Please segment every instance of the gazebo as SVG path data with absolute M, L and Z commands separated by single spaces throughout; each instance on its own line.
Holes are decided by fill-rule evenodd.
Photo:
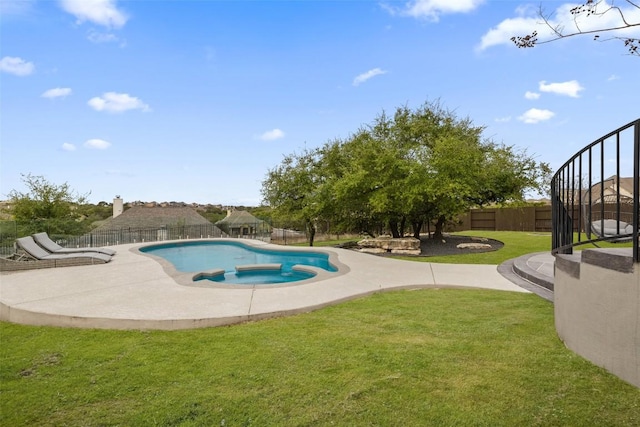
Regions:
M 257 218 L 247 211 L 239 210 L 228 211 L 227 216 L 223 219 L 216 222 L 215 225 L 228 235 L 234 237 L 254 237 L 257 235 L 268 235 L 270 232 L 270 225 L 266 222 Z

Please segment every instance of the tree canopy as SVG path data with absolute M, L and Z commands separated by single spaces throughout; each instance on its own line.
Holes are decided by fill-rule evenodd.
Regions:
M 423 224 L 434 222 L 436 236 L 440 235 L 446 222 L 473 206 L 523 200 L 525 191 L 533 189 L 542 192 L 552 172 L 547 164 L 538 162 L 524 151 L 481 138 L 484 128 L 476 125 L 469 119 L 460 119 L 436 102 L 430 102 L 412 110 L 405 106 L 397 108 L 393 115 L 382 113 L 370 124 L 362 127 L 346 139 L 329 141 L 319 148 L 285 156 L 281 164 L 269 171 L 262 185 L 263 200 L 273 208 L 275 215 L 303 220 L 313 237 L 317 221 L 328 220 L 336 229 L 364 232 L 373 236 L 387 230 L 395 237 L 402 236 L 408 226 L 412 228 L 414 236 L 418 237 Z
M 45 177 L 31 174 L 22 174 L 22 180 L 27 188 L 27 192 L 20 192 L 14 189 L 9 194 L 11 207 L 9 211 L 15 220 L 32 224 L 34 231 L 42 231 L 37 229 L 42 223 L 46 222 L 48 227 L 54 227 L 54 231 L 64 233 L 72 232 L 75 225 L 82 216 L 78 207 L 86 202 L 86 196 L 77 194 L 66 182 L 60 185 L 49 182 Z

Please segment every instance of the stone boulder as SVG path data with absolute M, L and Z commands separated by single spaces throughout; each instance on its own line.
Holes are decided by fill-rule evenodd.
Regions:
M 420 246 L 420 240 L 412 237 L 408 238 L 393 238 L 386 236 L 382 236 L 375 238 L 368 238 L 357 242 L 361 252 L 374 253 L 387 253 L 411 255 L 418 255 L 421 253 Z
M 455 246 L 459 249 L 490 249 L 493 247 L 489 244 L 483 243 L 462 243 Z

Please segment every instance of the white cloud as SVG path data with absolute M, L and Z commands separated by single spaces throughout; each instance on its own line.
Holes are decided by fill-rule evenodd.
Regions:
M 63 143 L 62 145 L 62 149 L 65 151 L 74 151 L 76 150 L 76 146 L 74 144 L 68 143 Z
M 85 147 L 91 149 L 95 149 L 104 150 L 110 147 L 111 145 L 112 144 L 104 140 L 98 139 L 88 139 L 84 144 Z
M 264 132 L 264 133 L 259 136 L 259 139 L 267 141 L 271 141 L 283 138 L 286 134 L 281 130 L 277 128 L 272 130 Z
M 478 50 L 483 50 L 489 47 L 504 44 L 516 47 L 510 39 L 515 36 L 525 36 L 537 30 L 538 43 L 557 38 L 551 28 L 563 28 L 563 34 L 571 34 L 580 31 L 584 32 L 600 30 L 606 28 L 614 28 L 622 25 L 620 14 L 613 9 L 603 15 L 595 16 L 589 16 L 585 14 L 575 15 L 570 12 L 577 5 L 573 3 L 563 3 L 553 11 L 544 11 L 545 16 L 549 16 L 548 26 L 539 15 L 539 9 L 531 7 L 520 8 L 516 9 L 516 17 L 505 19 L 482 36 Z M 629 23 L 640 23 L 640 9 L 631 5 L 617 4 Z M 619 36 L 636 37 L 640 36 L 640 25 L 622 30 L 607 32 L 608 36 Z M 602 11 L 611 8 L 611 2 L 603 1 L 599 2 L 597 10 Z
M 555 113 L 549 110 L 532 108 L 527 111 L 522 115 L 517 118 L 521 121 L 528 124 L 534 124 L 551 119 L 555 114 Z
M 479 7 L 486 0 L 412 0 L 401 9 L 394 8 L 390 6 L 386 6 L 387 10 L 394 14 L 399 14 L 416 18 L 426 18 L 435 22 L 438 21 L 440 16 L 446 14 L 463 13 L 467 13 L 472 11 Z
M 41 97 L 51 99 L 68 96 L 72 92 L 71 88 L 54 88 L 48 90 L 41 94 Z
M 510 122 L 511 118 L 511 116 L 507 116 L 505 117 L 500 117 L 495 119 L 495 122 L 500 123 L 505 123 Z
M 25 76 L 33 73 L 35 67 L 33 63 L 25 61 L 24 59 L 18 57 L 14 57 L 4 56 L 0 61 L 0 71 L 19 76 Z
M 531 100 L 535 100 L 540 98 L 540 94 L 535 92 L 527 91 L 524 96 L 527 99 Z
M 374 77 L 378 75 L 382 75 L 387 73 L 388 72 L 379 68 L 375 68 L 370 70 L 355 77 L 353 81 L 353 86 L 357 86 Z
M 579 97 L 579 92 L 585 89 L 581 86 L 577 80 L 572 80 L 567 82 L 555 83 L 551 83 L 547 84 L 546 81 L 541 81 L 539 84 L 539 90 L 543 92 L 552 93 L 560 95 L 563 95 L 575 98 Z
M 610 76 L 609 76 L 607 80 L 608 81 L 613 81 L 621 79 L 619 78 L 621 77 L 615 74 L 614 74 Z
M 94 97 L 88 101 L 88 105 L 97 111 L 103 111 L 111 113 L 120 113 L 125 111 L 138 109 L 144 112 L 151 111 L 150 107 L 142 101 L 136 97 L 133 97 L 128 94 L 124 93 L 107 92 L 102 95 L 102 97 Z
M 116 7 L 117 0 L 60 0 L 60 5 L 63 10 L 75 16 L 79 24 L 88 21 L 98 25 L 110 28 L 121 28 L 128 21 L 128 16 Z

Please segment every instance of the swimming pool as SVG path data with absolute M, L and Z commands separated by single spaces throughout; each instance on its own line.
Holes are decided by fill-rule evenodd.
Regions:
M 147 246 L 139 249 L 143 253 L 159 257 L 169 262 L 177 271 L 185 273 L 198 273 L 193 276 L 193 281 L 208 280 L 221 283 L 236 284 L 269 284 L 286 283 L 309 279 L 317 274 L 311 269 L 304 269 L 304 266 L 316 267 L 331 272 L 336 272 L 337 268 L 330 263 L 328 254 L 319 252 L 265 249 L 252 246 L 242 242 L 230 241 L 188 241 Z

